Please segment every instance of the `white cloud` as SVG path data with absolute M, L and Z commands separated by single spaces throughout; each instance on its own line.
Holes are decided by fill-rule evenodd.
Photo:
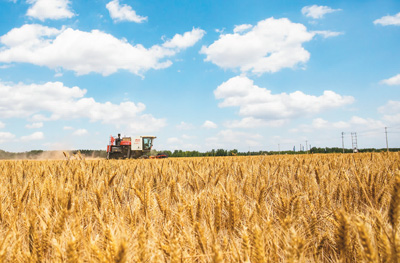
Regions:
M 375 24 L 379 24 L 384 26 L 391 25 L 395 25 L 400 26 L 400 12 L 393 16 L 388 15 L 374 21 L 373 23 Z
M 234 33 L 241 33 L 250 29 L 253 27 L 251 24 L 241 24 L 243 25 L 239 25 L 235 26 L 234 31 L 233 29 Z
M 391 114 L 400 113 L 400 101 L 397 101 L 389 100 L 385 105 L 378 108 L 378 112 L 382 113 L 383 114 Z
M 257 74 L 261 74 L 267 72 L 273 73 L 285 68 L 292 68 L 309 60 L 310 56 L 309 52 L 301 45 L 309 41 L 314 37 L 315 33 L 309 32 L 303 24 L 293 23 L 286 18 L 277 19 L 269 18 L 259 22 L 248 31 L 242 32 L 243 28 L 250 29 L 249 25 L 236 26 L 234 34 L 221 34 L 218 40 L 207 47 L 203 46 L 200 53 L 207 55 L 205 61 L 209 61 L 225 69 L 233 69 L 238 68 L 243 72 L 250 71 Z
M 388 85 L 400 85 L 400 74 L 397 75 L 388 79 L 382 80 L 380 83 Z
M 36 24 L 26 24 L 21 27 L 13 29 L 6 34 L 0 37 L 0 42 L 6 46 L 11 47 L 18 47 L 22 50 L 22 49 L 26 49 L 32 47 L 41 47 L 45 44 L 50 44 L 51 42 L 50 37 L 58 36 L 62 31 L 55 28 L 52 28 Z
M 238 148 L 246 148 L 250 146 L 260 146 L 262 142 L 263 138 L 260 134 L 247 132 L 235 131 L 230 129 L 225 130 L 221 130 L 216 136 L 212 137 L 206 138 L 206 146 L 212 148 L 223 148 L 227 149 Z
M 350 96 L 343 96 L 332 91 L 327 90 L 320 96 L 309 95 L 299 91 L 288 93 L 272 94 L 270 90 L 256 86 L 251 79 L 244 76 L 238 76 L 230 79 L 219 86 L 214 92 L 215 98 L 223 101 L 219 103 L 219 107 L 239 107 L 239 115 L 246 117 L 251 117 L 255 119 L 260 119 L 269 121 L 276 120 L 287 120 L 309 115 L 316 114 L 328 109 L 340 107 L 353 102 L 354 98 Z
M 391 124 L 391 125 L 396 124 L 400 124 L 400 101 L 397 101 L 389 100 L 386 104 L 378 108 L 378 112 L 382 114 L 383 114 L 383 120 Z
M 191 143 L 194 137 L 195 136 L 182 135 L 182 137 L 181 138 L 175 137 L 171 137 L 167 139 L 167 144 L 169 149 L 176 150 L 190 150 L 188 151 L 199 150 L 201 147 L 199 145 Z M 189 142 L 185 142 L 188 140 L 189 140 Z
M 36 132 L 34 133 L 26 136 L 22 136 L 21 139 L 21 141 L 25 142 L 37 140 L 41 140 L 44 139 L 44 135 L 43 132 Z
M 196 137 L 196 136 L 184 134 L 180 137 L 182 137 L 182 139 L 189 140 L 197 138 Z
M 26 15 L 43 21 L 46 19 L 52 19 L 54 20 L 66 18 L 70 18 L 74 16 L 74 13 L 70 10 L 69 6 L 70 2 L 69 0 L 28 0 L 28 3 L 32 5 L 28 10 Z
M 250 140 L 258 140 L 263 138 L 260 134 L 254 133 L 249 133 L 245 132 L 235 131 L 229 129 L 227 130 L 222 130 L 217 134 L 224 138 L 225 141 L 230 142 L 236 142 Z
M 268 120 L 260 119 L 252 117 L 246 117 L 240 120 L 228 121 L 224 123 L 224 126 L 228 128 L 256 128 L 266 126 L 273 127 L 277 127 L 281 126 L 287 122 L 286 120 Z
M 172 40 L 166 42 L 162 45 L 155 45 L 147 49 L 140 44 L 132 45 L 123 39 L 118 39 L 111 35 L 98 30 L 93 30 L 89 32 L 82 31 L 69 28 L 56 29 L 36 24 L 26 24 L 19 28 L 14 28 L 6 34 L 0 37 L 0 41 L 5 47 L 0 48 L 0 62 L 8 63 L 15 62 L 29 63 L 40 66 L 45 66 L 57 70 L 61 69 L 72 70 L 78 75 L 88 74 L 92 72 L 100 73 L 105 76 L 112 74 L 120 70 L 127 70 L 135 74 L 140 75 L 150 69 L 162 69 L 171 66 L 172 62 L 166 58 L 176 55 L 180 51 L 195 44 L 204 34 L 204 30 L 192 28 L 193 30 L 182 35 L 176 34 Z
M 326 127 L 328 123 L 329 122 L 321 118 L 317 118 L 313 120 L 312 125 L 314 128 L 318 128 L 317 129 Z
M 218 127 L 217 124 L 214 123 L 214 122 L 207 120 L 203 123 L 202 127 L 210 129 L 214 129 Z
M 384 127 L 385 126 L 382 121 L 373 119 L 371 118 L 364 118 L 356 116 L 354 116 L 350 119 L 349 123 L 352 125 L 365 127 L 373 129 L 380 128 Z
M 69 126 L 65 126 L 64 125 L 63 130 L 73 130 L 74 128 Z
M 88 131 L 85 129 L 79 129 L 75 131 L 72 133 L 72 134 L 76 136 L 82 136 L 88 134 Z
M 0 121 L 0 129 L 4 128 L 5 126 L 5 124 L 4 123 Z
M 9 132 L 0 132 L 0 143 L 2 143 L 13 140 L 16 136 L 13 134 Z
M 170 137 L 172 138 L 168 138 L 167 141 L 168 144 L 175 144 L 180 143 L 178 144 L 182 143 L 182 141 L 176 137 Z
M 368 129 L 372 130 L 379 129 L 385 127 L 384 122 L 370 118 L 364 118 L 357 116 L 352 116 L 348 121 L 343 121 L 331 122 L 321 118 L 317 118 L 313 120 L 311 124 L 307 125 L 308 124 L 303 124 L 296 128 L 289 131 L 296 133 L 301 132 L 310 133 L 322 130 L 331 131 L 343 132 L 344 130 L 349 131 L 349 130 L 356 131 Z
M 29 129 L 35 129 L 43 127 L 43 122 L 34 122 L 36 123 L 27 124 L 25 127 Z
M 176 128 L 179 130 L 191 130 L 195 128 L 195 126 L 193 124 L 184 122 L 183 120 L 178 126 L 177 124 Z
M 126 129 L 127 133 L 139 131 L 153 131 L 165 126 L 165 119 L 158 119 L 149 114 L 144 114 L 145 105 L 141 103 L 136 103 L 129 101 L 125 101 L 118 104 L 114 104 L 110 102 L 100 103 L 89 97 L 85 97 L 86 90 L 75 87 L 70 88 L 65 86 L 60 82 L 49 82 L 42 85 L 34 84 L 26 85 L 21 83 L 17 84 L 5 84 L 0 82 L 0 115 L 4 118 L 28 118 L 32 121 L 38 122 L 51 120 L 66 119 L 84 118 L 94 122 L 98 121 L 102 123 L 114 125 Z
M 12 68 L 10 67 L 14 66 L 10 64 L 8 65 L 0 65 L 0 69 Z
M 398 114 L 389 115 L 385 115 L 383 116 L 383 120 L 384 120 L 389 123 L 394 124 L 400 124 L 400 113 L 396 113 Z
M 327 6 L 321 6 L 313 5 L 311 6 L 307 6 L 303 7 L 301 11 L 303 15 L 307 16 L 305 17 L 310 17 L 314 19 L 319 19 L 323 18 L 325 14 L 332 13 L 337 11 L 341 11 L 341 9 L 333 9 Z
M 132 7 L 125 4 L 121 5 L 120 4 L 118 0 L 113 0 L 106 5 L 106 7 L 109 11 L 111 18 L 115 21 L 128 21 L 132 22 L 141 23 L 147 20 L 147 17 L 140 16 L 136 14 L 136 13 L 132 8 Z
M 177 34 L 170 40 L 166 41 L 162 46 L 166 48 L 177 49 L 185 49 L 194 45 L 195 44 L 204 36 L 205 32 L 204 30 L 197 28 L 193 28 L 192 31 L 186 32 L 183 35 Z
M 320 35 L 324 38 L 335 37 L 341 35 L 343 35 L 343 32 L 338 32 L 328 31 L 324 30 L 326 31 L 313 31 L 311 32 L 317 34 L 315 35 Z

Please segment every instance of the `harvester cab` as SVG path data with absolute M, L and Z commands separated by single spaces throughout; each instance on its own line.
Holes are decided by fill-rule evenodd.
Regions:
M 153 145 L 153 140 L 157 137 L 153 136 L 147 136 L 125 137 L 121 137 L 119 133 L 117 137 L 110 136 L 109 146 L 107 144 L 107 159 L 127 159 L 134 158 L 132 159 L 144 158 L 148 158 L 148 153 L 150 152 Z

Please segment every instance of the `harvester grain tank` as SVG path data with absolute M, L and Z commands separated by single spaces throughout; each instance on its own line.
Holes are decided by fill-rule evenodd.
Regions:
M 110 136 L 109 146 L 107 144 L 107 159 L 127 159 L 134 158 L 132 159 L 144 158 L 148 158 L 148 153 L 150 152 L 153 145 L 153 140 L 157 137 L 153 136 L 147 136 L 125 137 L 121 137 L 119 133 L 117 137 Z

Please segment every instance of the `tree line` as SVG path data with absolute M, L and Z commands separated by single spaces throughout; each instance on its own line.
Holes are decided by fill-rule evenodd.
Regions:
M 321 148 L 313 147 L 307 151 L 291 151 L 293 150 L 285 151 L 250 151 L 240 152 L 236 149 L 230 150 L 220 149 L 203 152 L 195 151 L 187 151 L 177 150 L 171 151 L 167 150 L 161 151 L 156 151 L 159 153 L 164 153 L 171 157 L 200 157 L 223 156 L 238 156 L 267 155 L 290 154 L 296 154 L 319 153 L 342 153 L 344 148 L 333 147 L 331 148 L 327 147 Z M 358 149 L 358 152 L 381 152 L 388 150 L 385 148 L 379 149 L 373 148 L 368 148 L 364 149 Z M 400 151 L 400 148 L 389 148 L 389 151 L 396 152 Z M 353 149 L 344 149 L 344 153 L 353 153 Z
M 205 152 L 176 150 L 172 151 L 168 150 L 159 151 L 155 150 L 151 151 L 150 155 L 165 154 L 169 157 L 201 157 L 224 156 L 243 156 L 266 155 L 291 154 L 327 153 L 342 153 L 343 149 L 338 147 L 333 147 L 331 148 L 327 147 L 321 148 L 313 147 L 307 151 L 250 151 L 240 152 L 236 149 L 231 150 L 219 149 L 214 149 Z M 0 150 L 0 159 L 51 159 L 54 157 L 60 157 L 60 151 L 52 151 L 34 150 L 26 152 L 19 152 L 17 153 Z M 82 150 L 68 151 L 70 155 L 76 154 L 79 152 L 87 158 L 106 158 L 107 154 L 105 150 L 98 150 L 80 149 Z M 358 149 L 358 152 L 381 152 L 388 150 L 385 148 L 377 149 L 375 148 L 367 148 L 363 149 Z M 389 148 L 389 151 L 394 152 L 399 152 L 400 148 Z M 353 153 L 353 149 L 344 149 L 344 154 L 345 153 Z

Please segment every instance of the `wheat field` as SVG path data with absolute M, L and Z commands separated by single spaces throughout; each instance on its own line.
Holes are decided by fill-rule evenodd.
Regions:
M 156 160 L 94 160 L 0 161 L 0 262 L 400 262 L 400 237 L 398 232 L 400 220 L 400 153 L 361 153 L 355 154 L 295 155 L 239 157 L 183 158 Z

